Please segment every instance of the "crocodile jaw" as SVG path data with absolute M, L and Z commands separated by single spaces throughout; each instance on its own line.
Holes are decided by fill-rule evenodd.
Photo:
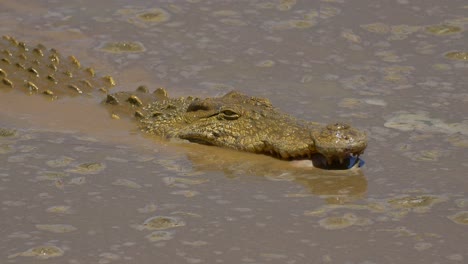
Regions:
M 365 152 L 364 151 L 367 146 L 367 136 L 364 132 L 351 127 L 349 125 L 342 123 L 337 123 L 333 124 L 330 124 L 319 130 L 315 131 L 312 133 L 316 150 L 320 154 L 324 156 L 328 164 L 331 164 L 337 161 L 341 163 L 352 156 L 358 157 Z
M 195 143 L 217 146 L 227 148 L 254 153 L 267 155 L 286 160 L 310 158 L 312 154 L 311 149 L 312 140 L 310 139 L 308 144 L 297 140 L 293 145 L 289 144 L 290 138 L 287 140 L 273 140 L 260 136 L 251 135 L 244 137 L 241 136 L 237 137 L 226 135 L 213 130 L 202 133 L 188 129 L 178 132 L 176 137 Z

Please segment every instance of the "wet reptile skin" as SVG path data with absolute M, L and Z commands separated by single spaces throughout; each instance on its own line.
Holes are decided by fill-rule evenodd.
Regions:
M 0 89 L 7 91 L 18 90 L 30 94 L 40 94 L 55 99 L 65 96 L 103 96 L 103 104 L 114 118 L 128 116 L 135 120 L 142 131 L 163 137 L 184 139 L 198 143 L 269 155 L 286 160 L 309 158 L 315 154 L 322 154 L 329 163 L 345 160 L 352 155 L 361 155 L 367 145 L 367 137 L 365 133 L 346 124 L 340 123 L 325 125 L 297 119 L 282 112 L 275 108 L 268 99 L 248 96 L 239 92 L 232 91 L 221 97 L 205 98 L 188 97 L 170 98 L 165 89 L 159 88 L 152 92 L 141 86 L 134 92 L 120 92 L 109 94 L 108 90 L 116 84 L 111 76 L 97 76 L 92 68 L 84 68 L 74 56 L 65 58 L 53 49 L 49 50 L 41 45 L 31 47 L 8 36 L 4 36 L 0 41 Z

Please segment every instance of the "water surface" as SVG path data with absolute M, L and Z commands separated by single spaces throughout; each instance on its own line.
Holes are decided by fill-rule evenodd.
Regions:
M 329 263 L 464 263 L 468 258 L 466 251 L 468 215 L 467 178 L 468 114 L 467 5 L 464 1 L 265 1 L 109 1 L 50 1 L 0 1 L 0 34 L 13 36 L 32 45 L 40 43 L 79 58 L 82 63 L 117 79 L 116 90 L 132 90 L 141 85 L 166 88 L 171 96 L 218 96 L 235 89 L 251 95 L 269 98 L 275 106 L 296 117 L 323 123 L 345 121 L 368 132 L 371 141 L 364 157 L 366 164 L 361 170 L 336 173 L 296 167 L 272 158 L 180 142 L 169 142 L 147 138 L 136 132 L 131 123 L 111 119 L 98 103 L 99 99 L 67 99 L 50 102 L 39 97 L 13 93 L 0 93 L 0 116 L 2 131 L 0 139 L 0 237 L 0 258 L 3 263 L 70 263 Z

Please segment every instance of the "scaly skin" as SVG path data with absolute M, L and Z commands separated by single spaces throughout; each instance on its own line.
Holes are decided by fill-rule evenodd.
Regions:
M 309 158 L 316 154 L 322 154 L 328 163 L 341 162 L 351 155 L 361 155 L 368 144 L 366 134 L 346 124 L 338 123 L 325 126 L 312 122 L 303 121 L 282 113 L 272 106 L 268 99 L 247 96 L 239 92 L 232 91 L 221 97 L 208 98 L 202 99 L 190 97 L 184 98 L 170 98 L 162 87 L 151 93 L 141 87 L 134 92 L 121 92 L 109 95 L 105 101 L 111 114 L 123 115 L 134 115 L 139 122 L 140 129 L 147 133 L 169 138 L 179 138 L 198 143 L 269 155 L 286 160 Z
M 30 94 L 42 94 L 52 99 L 55 99 L 62 96 L 89 96 L 94 93 L 105 92 L 116 84 L 111 76 L 97 76 L 92 68 L 84 68 L 76 58 L 72 56 L 64 58 L 54 49 L 47 50 L 44 46 L 40 44 L 35 47 L 30 47 L 23 43 L 9 36 L 4 36 L 0 41 L 0 88 L 5 91 L 12 90 L 18 90 Z
M 116 84 L 110 76 L 97 77 L 91 68 L 83 69 L 76 58 L 63 59 L 55 50 L 48 51 L 41 45 L 30 48 L 10 37 L 3 37 L 0 43 L 3 56 L 0 60 L 0 89 L 21 90 L 27 93 L 41 93 L 53 99 L 63 96 L 91 95 L 97 91 L 106 93 L 107 97 L 103 103 L 115 119 L 121 116 L 133 116 L 141 130 L 147 133 L 168 138 L 179 138 L 198 143 L 269 155 L 286 160 L 309 158 L 316 154 L 321 154 L 328 163 L 341 162 L 353 155 L 361 155 L 368 144 L 366 134 L 346 124 L 338 123 L 324 126 L 316 123 L 296 119 L 275 109 L 268 99 L 248 96 L 236 91 L 232 91 L 223 96 L 203 99 L 191 97 L 169 98 L 165 89 L 159 88 L 151 93 L 145 88 L 140 86 L 135 92 L 120 92 L 109 95 L 107 91 Z

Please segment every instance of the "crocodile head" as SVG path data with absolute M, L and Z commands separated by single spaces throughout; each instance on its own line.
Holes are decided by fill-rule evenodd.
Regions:
M 334 164 L 337 160 L 339 164 L 343 164 L 343 162 L 351 156 L 359 157 L 367 146 L 367 136 L 364 132 L 350 126 L 350 125 L 343 123 L 335 123 L 324 126 L 320 129 L 312 131 L 312 137 L 317 153 L 324 157 L 328 165 L 329 164 Z
M 175 107 L 175 103 L 159 102 L 151 104 L 145 109 L 146 117 L 141 120 L 143 130 L 152 133 L 189 140 L 193 142 L 229 148 L 249 152 L 265 154 L 288 160 L 309 158 L 320 153 L 328 163 L 341 162 L 353 155 L 358 155 L 362 154 L 367 144 L 366 133 L 341 123 L 324 126 L 315 123 L 298 120 L 275 109 L 268 99 L 248 96 L 238 92 L 233 91 L 221 97 L 198 99 L 193 98 L 181 100 L 179 104 L 185 104 L 180 112 L 181 105 Z M 166 118 L 168 105 L 174 105 Z M 153 113 L 157 113 L 156 120 Z

